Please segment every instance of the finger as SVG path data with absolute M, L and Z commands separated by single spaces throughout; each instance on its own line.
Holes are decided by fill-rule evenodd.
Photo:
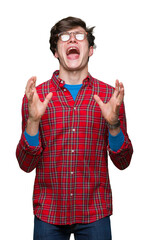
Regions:
M 116 80 L 115 83 L 115 89 L 113 94 L 116 98 L 118 96 L 120 88 L 119 80 Z
M 124 98 L 124 88 L 123 83 L 120 83 L 120 89 L 118 97 L 118 105 L 122 105 L 121 104 Z
M 120 82 L 119 87 L 120 85 L 120 90 L 123 90 L 124 92 L 124 86 L 122 82 Z
M 25 93 L 29 101 L 30 100 L 31 100 L 34 94 L 35 90 L 36 81 L 36 77 L 31 77 L 28 81 L 26 86 L 26 90 Z
M 46 97 L 43 103 L 44 103 L 45 106 L 47 106 L 49 102 L 52 98 L 53 94 L 51 91 Z
M 98 95 L 94 95 L 94 97 L 95 101 L 99 104 L 100 108 L 104 105 L 104 104 Z
M 34 76 L 35 77 L 31 77 L 28 81 L 26 86 L 26 90 L 28 93 L 29 90 L 34 88 L 36 84 L 36 77 Z

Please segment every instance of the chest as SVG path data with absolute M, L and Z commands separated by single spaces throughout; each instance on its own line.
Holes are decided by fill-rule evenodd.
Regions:
M 46 111 L 41 120 L 40 126 L 44 137 L 49 138 L 52 136 L 54 138 L 59 138 L 70 135 L 70 133 L 78 133 L 78 138 L 82 137 L 88 133 L 92 133 L 95 137 L 99 135 L 100 130 L 100 135 L 104 135 L 105 131 L 107 130 L 105 121 L 102 116 L 101 111 L 99 105 L 95 102 L 94 97 L 94 92 L 90 89 L 86 91 L 80 89 L 79 93 L 74 101 L 69 91 L 59 92 L 54 94 L 46 110 Z M 105 98 L 103 94 L 102 99 L 104 102 Z

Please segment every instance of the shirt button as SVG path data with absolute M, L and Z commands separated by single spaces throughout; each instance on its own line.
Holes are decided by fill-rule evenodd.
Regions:
M 65 87 L 64 90 L 65 91 L 66 91 Z
M 63 84 L 63 81 L 60 82 Z
M 71 150 L 72 153 L 74 153 L 74 150 Z
M 75 132 L 75 129 L 72 129 L 73 132 Z
M 74 110 L 76 110 L 76 107 L 74 107 Z
M 71 172 L 72 175 L 74 172 Z
M 73 194 L 73 193 L 71 193 L 70 195 L 72 198 Z

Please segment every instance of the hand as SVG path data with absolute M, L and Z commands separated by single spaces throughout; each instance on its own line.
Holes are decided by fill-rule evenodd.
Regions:
M 29 79 L 26 86 L 26 90 L 25 93 L 28 100 L 28 106 L 29 116 L 29 120 L 33 122 L 39 122 L 42 116 L 45 112 L 47 106 L 52 97 L 53 94 L 50 92 L 46 97 L 44 101 L 45 102 L 41 102 L 37 93 L 35 85 L 36 85 L 36 77 L 33 77 Z
M 105 103 L 101 100 L 99 96 L 95 95 L 94 96 L 95 101 L 99 104 L 99 106 L 101 109 L 102 114 L 105 119 L 109 124 L 113 125 L 117 123 L 119 114 L 119 110 L 124 98 L 124 87 L 122 83 L 119 83 L 118 79 L 117 81 L 116 79 L 115 86 L 115 90 L 109 102 Z

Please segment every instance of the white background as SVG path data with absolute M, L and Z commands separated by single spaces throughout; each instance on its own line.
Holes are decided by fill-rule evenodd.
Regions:
M 28 174 L 20 170 L 15 155 L 15 150 L 21 134 L 21 105 L 26 83 L 31 76 L 37 75 L 37 85 L 49 79 L 54 71 L 59 67 L 57 59 L 55 59 L 49 49 L 49 33 L 52 26 L 63 17 L 72 16 L 79 17 L 86 21 L 88 26 L 96 26 L 94 33 L 96 37 L 96 42 L 97 48 L 89 63 L 89 72 L 95 77 L 112 85 L 114 84 L 117 78 L 124 83 L 125 89 L 125 102 L 129 136 L 132 141 L 134 149 L 134 153 L 130 167 L 123 171 L 117 170 L 109 160 L 110 177 L 113 193 L 113 206 L 114 212 L 111 218 L 112 232 L 114 240 L 132 240 L 149 239 L 148 227 L 149 207 L 149 179 L 148 175 L 149 169 L 149 153 L 148 141 L 149 137 L 148 122 L 148 114 L 149 60 L 149 37 L 148 33 L 149 13 L 149 8 L 145 0 L 138 1 L 128 0 L 123 1 L 119 0 L 108 1 L 104 0 L 81 1 L 79 0 L 72 1 L 62 0 L 51 1 L 44 0 L 40 1 L 28 0 L 24 1 L 18 0 L 0 2 L 0 105 L 0 131 L 1 135 L 0 178 L 0 207 L 1 231 L 0 235 L 3 240 L 13 239 L 18 240 L 31 240 L 33 233 L 32 195 L 35 172 Z M 72 234 L 71 240 L 75 239 Z

